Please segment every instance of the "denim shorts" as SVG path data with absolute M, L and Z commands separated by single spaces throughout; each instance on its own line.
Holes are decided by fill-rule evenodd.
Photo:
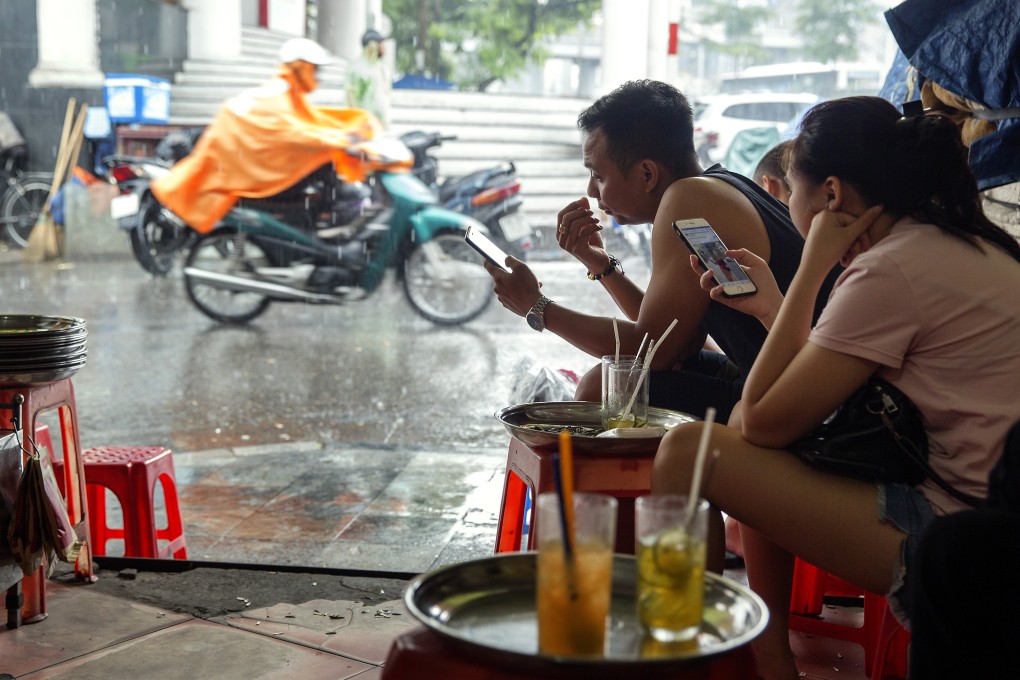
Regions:
M 892 585 L 887 597 L 890 608 L 899 621 L 909 630 L 908 613 L 912 611 L 908 581 L 921 534 L 936 516 L 931 505 L 917 487 L 901 484 L 879 483 L 878 488 L 878 511 L 879 519 L 894 526 L 908 535 L 901 546 L 900 556 L 894 567 Z

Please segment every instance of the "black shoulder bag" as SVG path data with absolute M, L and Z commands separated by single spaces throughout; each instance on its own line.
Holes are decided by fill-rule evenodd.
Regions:
M 929 444 L 920 411 L 906 395 L 885 380 L 872 375 L 867 383 L 852 394 L 842 406 L 818 429 L 790 445 L 788 449 L 811 466 L 833 473 L 867 480 L 916 485 L 928 477 L 954 498 L 974 507 L 983 506 L 983 500 L 955 489 L 937 474 L 928 462 Z

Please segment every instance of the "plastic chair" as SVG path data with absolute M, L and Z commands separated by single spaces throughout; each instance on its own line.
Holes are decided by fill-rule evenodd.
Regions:
M 186 544 L 176 487 L 176 481 L 171 450 L 160 446 L 142 447 L 128 447 L 107 446 L 86 449 L 83 453 L 88 502 L 92 517 L 90 538 L 95 555 L 106 555 L 106 543 L 111 540 L 124 540 L 124 556 L 135 557 L 187 559 Z M 106 489 L 114 493 L 122 508 L 123 528 L 110 527 L 107 520 Z M 157 529 L 155 513 L 155 491 L 157 482 L 162 486 L 168 526 Z
M 906 678 L 909 634 L 899 623 L 888 607 L 885 597 L 865 591 L 798 558 L 795 563 L 789 629 L 812 635 L 852 642 L 864 648 L 865 672 L 872 680 L 887 678 Z M 819 618 L 826 596 L 855 597 L 862 599 L 864 614 L 862 626 L 844 625 Z
M 609 494 L 620 501 L 618 511 L 616 553 L 634 554 L 634 498 L 650 493 L 651 471 L 656 449 L 640 454 L 615 455 L 606 452 L 590 453 L 574 448 L 574 490 Z M 515 438 L 511 438 L 508 452 L 503 494 L 497 529 L 496 553 L 522 550 L 522 528 L 525 522 L 525 503 L 529 488 L 534 499 L 541 493 L 555 490 L 553 471 L 553 450 L 532 449 Z M 526 549 L 535 549 L 536 515 L 533 502 L 527 517 L 529 527 Z

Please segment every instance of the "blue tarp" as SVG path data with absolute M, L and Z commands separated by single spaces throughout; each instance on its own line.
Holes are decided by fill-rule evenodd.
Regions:
M 1020 108 L 1020 0 L 908 0 L 886 12 L 885 17 L 904 57 L 921 75 L 953 93 L 992 109 Z M 981 190 L 1020 180 L 1020 117 L 999 120 L 998 130 L 975 141 L 970 147 L 970 164 Z M 896 59 L 881 95 L 897 104 L 919 97 L 919 89 L 908 82 L 909 72 L 903 60 Z
M 420 89 L 443 90 L 451 90 L 455 87 L 454 83 L 436 78 L 428 78 L 424 76 L 413 74 L 407 74 L 402 77 L 393 83 L 393 88 L 400 89 Z

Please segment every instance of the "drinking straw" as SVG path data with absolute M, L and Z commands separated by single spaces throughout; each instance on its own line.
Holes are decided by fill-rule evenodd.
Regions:
M 565 556 L 568 562 L 572 560 L 572 555 L 573 549 L 570 530 L 570 519 L 567 513 L 567 507 L 564 501 L 563 480 L 561 469 L 561 455 L 555 452 L 552 457 L 554 482 L 558 500 L 558 514 L 560 522 L 560 527 Z
M 572 440 L 569 430 L 563 430 L 560 434 L 560 471 L 562 487 L 561 499 L 563 506 L 566 525 L 565 540 L 569 539 L 569 544 L 574 545 L 574 513 L 573 498 L 574 486 L 572 452 Z
M 615 341 L 615 357 L 614 361 L 619 364 L 620 350 L 620 338 L 618 324 L 616 317 L 614 315 L 613 320 L 613 326 Z
M 622 413 L 626 414 L 630 413 L 632 409 L 642 385 L 649 371 L 655 351 L 660 347 L 663 341 L 678 323 L 678 319 L 674 319 L 664 332 L 657 343 L 654 340 L 650 343 L 642 371 L 637 383 L 633 394 L 627 406 Z
M 574 568 L 574 550 L 575 544 L 574 535 L 572 443 L 569 431 L 563 430 L 560 434 L 560 450 L 558 454 L 554 454 L 553 468 L 559 503 L 559 512 L 565 561 L 564 570 L 567 582 L 569 597 L 570 601 L 576 601 L 579 596 L 575 583 Z
M 690 522 L 700 495 L 701 483 L 710 436 L 711 429 L 716 413 L 714 407 L 708 407 L 705 418 L 695 462 L 690 491 L 688 495 L 686 513 L 687 523 Z
M 643 350 L 646 342 L 647 342 L 650 336 L 646 332 L 639 346 L 637 351 L 636 356 L 640 358 L 641 353 Z

